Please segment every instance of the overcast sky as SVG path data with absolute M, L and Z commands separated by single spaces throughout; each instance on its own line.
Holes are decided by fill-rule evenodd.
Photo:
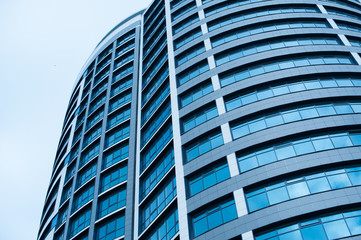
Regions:
M 52 167 L 66 109 L 74 82 L 81 68 L 97 44 L 109 30 L 121 21 L 136 12 L 150 5 L 151 0 L 13 0 L 0 0 L 0 180 L 0 240 L 27 240 L 36 239 L 43 205 L 50 178 Z

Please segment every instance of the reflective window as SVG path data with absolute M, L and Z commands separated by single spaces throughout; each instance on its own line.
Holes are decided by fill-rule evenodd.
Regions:
M 117 57 L 131 49 L 135 47 L 135 44 L 134 39 L 131 41 L 130 41 L 116 49 L 115 56 L 116 57 Z
M 176 195 L 177 194 L 176 189 L 176 180 L 177 179 L 173 178 L 167 183 L 163 185 L 165 186 L 159 190 L 151 199 L 148 199 L 146 206 L 140 210 L 140 228 L 142 232 L 165 208 L 172 200 Z
M 226 53 L 222 53 L 215 56 L 216 63 L 218 66 L 231 61 L 250 55 L 266 51 L 283 48 L 296 46 L 315 45 L 338 45 L 340 44 L 339 40 L 335 37 L 312 37 L 306 38 L 295 38 L 283 39 L 266 42 L 259 44 L 253 44 L 252 46 L 240 48 L 240 47 L 226 51 Z M 297 62 L 297 66 L 304 66 L 302 61 Z M 306 61 L 303 63 L 307 65 Z
M 125 206 L 126 202 L 126 190 L 124 189 L 122 189 L 112 193 L 99 201 L 98 210 L 98 218 L 101 218 L 106 215 L 116 210 Z
M 104 81 L 97 86 L 92 90 L 92 95 L 91 100 L 98 96 L 101 93 L 106 89 L 107 89 L 108 83 L 108 81 L 106 80 Z
M 325 150 L 334 149 L 345 147 L 357 146 L 361 145 L 361 133 L 353 132 L 342 133 L 323 135 L 315 137 L 301 139 L 282 144 L 276 145 L 272 147 L 260 150 L 247 155 L 243 155 L 238 157 L 240 172 L 244 172 L 255 168 L 261 166 L 274 162 L 288 158 L 292 157 Z
M 143 87 L 147 85 L 154 77 L 159 78 L 159 76 L 163 76 L 159 73 L 159 70 L 164 64 L 167 68 L 168 66 L 167 64 L 168 54 L 165 48 L 164 52 L 163 50 L 163 55 L 161 55 L 157 56 L 157 58 L 148 69 L 145 70 L 143 78 Z
M 108 118 L 107 129 L 109 129 L 126 120 L 130 118 L 130 112 L 131 114 L 130 107 L 130 106 L 128 106 L 126 107 L 121 109 L 110 116 Z
M 244 122 L 240 124 L 236 124 L 231 127 L 231 129 L 233 140 L 261 130 L 280 125 L 300 120 L 304 120 L 314 118 L 325 116 L 337 115 L 344 114 L 361 113 L 361 108 L 360 110 L 361 102 L 350 103 L 344 102 L 336 103 L 317 105 L 295 108 L 297 109 L 291 109 L 286 111 L 282 111 L 266 115 L 262 117 L 249 121 Z M 356 111 L 352 110 L 355 109 Z
M 230 174 L 227 162 L 224 163 L 215 165 L 210 168 L 204 170 L 200 173 L 189 179 L 188 184 L 189 184 L 189 188 L 190 196 L 192 196 L 212 186 L 229 178 L 230 178 Z
M 114 61 L 114 69 L 115 69 L 134 59 L 134 55 L 133 51 L 130 52 L 118 58 Z
M 170 116 L 171 112 L 171 107 L 169 103 L 168 104 L 162 107 L 162 109 L 160 109 L 155 117 L 152 121 L 148 123 L 146 128 L 142 129 L 142 146 L 144 146 L 154 134 L 161 126 L 168 117 Z
M 197 38 L 202 35 L 202 31 L 201 31 L 200 27 L 197 27 L 197 28 L 185 34 L 178 38 L 174 41 L 174 48 L 177 49 L 189 42 Z
M 238 29 L 233 30 L 229 32 L 223 33 L 221 35 L 211 38 L 212 46 L 215 47 L 228 42 L 248 36 L 260 33 L 279 30 L 283 29 L 302 28 L 329 28 L 329 26 L 326 22 L 314 20 L 315 21 L 290 21 L 284 22 L 280 21 L 272 23 L 263 23 L 262 25 L 258 24 L 253 27 L 249 27 Z
M 74 212 L 76 211 L 82 206 L 89 201 L 93 199 L 94 193 L 94 185 L 90 185 L 90 186 L 83 190 L 79 193 L 77 193 L 75 197 L 74 196 L 72 212 Z
M 339 16 L 350 17 L 356 19 L 361 20 L 361 16 L 355 13 L 348 11 L 334 8 L 330 7 L 325 7 L 326 10 L 328 14 L 338 15 Z
M 192 223 L 194 234 L 194 238 L 212 229 L 237 218 L 237 212 L 234 200 L 233 199 L 222 203 L 217 203 L 217 205 L 210 207 L 205 211 L 192 217 Z
M 96 144 L 90 147 L 86 151 L 82 153 L 82 156 L 79 163 L 79 168 L 83 166 L 92 159 L 99 154 L 99 143 Z
M 114 169 L 109 172 L 108 172 L 101 178 L 100 185 L 100 192 L 104 192 L 105 190 L 109 189 L 114 186 L 118 184 L 127 180 L 127 172 L 128 170 L 126 165 L 118 168 Z
M 196 8 L 197 7 L 195 1 L 193 1 L 188 4 L 182 7 L 178 10 L 174 12 L 171 14 L 172 18 L 173 21 L 177 19 L 183 15 L 191 10 Z
M 183 107 L 204 96 L 212 92 L 213 92 L 213 87 L 211 81 L 207 81 L 188 90 L 183 94 L 180 97 L 180 102 L 182 107 Z
M 171 9 L 172 9 L 177 6 L 181 3 L 185 1 L 183 0 L 172 0 L 171 3 Z
M 207 17 L 214 14 L 225 11 L 225 10 L 235 8 L 235 7 L 243 5 L 252 3 L 259 2 L 268 1 L 266 0 L 228 0 L 212 6 L 205 9 L 205 13 L 206 17 Z M 212 0 L 202 0 L 203 4 L 204 4 L 211 1 Z
M 88 114 L 89 115 L 94 111 L 100 106 L 104 103 L 105 103 L 106 99 L 106 94 L 105 94 L 101 96 L 100 96 L 96 99 L 90 103 L 90 106 Z
M 160 91 L 159 95 L 157 94 L 153 100 L 147 104 L 147 105 L 142 111 L 142 124 L 144 124 L 161 104 L 166 98 L 169 94 L 170 92 L 169 83 L 166 84 L 166 85 L 162 87 L 159 91 Z
M 233 93 L 231 98 L 225 100 L 226 110 L 230 111 L 234 109 L 251 103 L 276 96 L 302 91 L 315 89 L 335 87 L 344 87 L 348 86 L 353 87 L 361 87 L 361 78 L 352 78 L 346 77 L 344 78 L 324 78 L 304 80 L 301 79 L 297 82 L 284 83 L 280 85 L 272 86 L 255 90 L 255 91 L 248 93 L 244 93 L 237 95 Z M 308 113 L 310 117 L 316 116 L 310 112 L 304 112 L 301 114 L 305 117 Z M 357 109 L 353 111 L 358 112 Z
M 207 106 L 206 106 L 191 113 L 182 119 L 183 132 L 186 132 L 207 121 L 219 115 L 215 103 L 212 104 Z
M 355 211 L 337 213 L 332 215 L 325 215 L 321 217 L 315 219 L 311 219 L 291 225 L 284 227 L 277 228 L 268 232 L 259 234 L 255 236 L 255 240 L 263 240 L 270 239 L 268 240 L 280 239 L 315 240 L 313 239 L 322 240 L 327 240 L 344 238 L 352 236 L 361 234 L 361 210 L 353 210 Z
M 119 69 L 114 72 L 112 82 L 114 83 L 118 81 L 129 74 L 133 72 L 133 67 L 132 63 L 130 63 Z
M 158 73 L 155 78 L 153 78 L 151 82 L 148 84 L 147 85 L 142 94 L 142 102 L 143 104 L 147 102 L 150 98 L 167 78 L 169 72 L 168 67 L 164 66 Z
M 183 20 L 179 23 L 173 26 L 173 34 L 176 34 L 184 29 L 189 26 L 198 21 L 199 21 L 198 15 L 197 13 Z
M 129 91 L 127 91 L 110 100 L 109 108 L 109 112 L 111 112 L 123 105 L 131 101 L 131 92 Z
M 179 74 L 177 74 L 177 80 L 179 85 L 182 85 L 192 79 L 209 70 L 208 62 L 206 60 L 199 63 L 197 63 L 197 65 L 191 67 L 185 70 Z
M 122 145 L 118 146 L 113 150 L 109 153 L 105 154 L 103 160 L 103 169 L 107 168 L 112 165 L 128 157 L 129 148 L 128 144 L 124 144 L 126 145 Z
M 315 7 L 305 6 L 293 6 L 291 7 L 285 6 L 281 7 L 272 7 L 268 9 L 264 9 L 264 8 L 251 11 L 244 11 L 240 12 L 217 19 L 209 23 L 208 26 L 209 31 L 212 31 L 219 28 L 236 22 L 243 21 L 249 19 L 255 19 L 253 18 L 269 15 L 287 13 L 314 13 L 319 12 Z
M 132 86 L 132 76 L 130 76 L 125 78 L 120 81 L 113 84 L 111 90 L 111 95 L 112 97 L 116 95 L 126 89 Z
M 343 30 L 348 30 L 352 31 L 361 32 L 361 27 L 358 25 L 345 22 L 337 22 L 338 27 Z
M 86 130 L 90 129 L 93 126 L 100 120 L 103 119 L 104 114 L 104 110 L 102 109 L 100 109 L 97 111 L 88 118 L 87 123 Z
M 178 218 L 178 213 L 177 209 L 174 209 L 169 215 L 162 219 L 162 220 L 155 228 L 150 235 L 151 236 L 146 238 L 146 239 L 155 240 L 169 240 L 179 231 Z
M 70 222 L 70 226 L 69 233 L 70 237 L 71 237 L 75 235 L 90 224 L 91 210 L 92 209 L 90 209 L 83 212 L 78 215 L 72 220 Z
M 296 178 L 275 184 L 270 185 L 245 193 L 249 211 L 252 212 L 269 206 L 275 204 L 300 197 L 316 193 L 359 185 L 361 184 L 361 167 L 351 167 L 353 168 L 339 169 L 317 173 Z
M 164 154 L 164 156 L 158 162 L 154 167 L 150 173 L 141 178 L 140 183 L 140 200 L 142 200 L 158 183 L 161 180 L 174 164 L 174 153 L 173 149 Z
M 207 152 L 222 145 L 223 145 L 223 139 L 222 134 L 220 131 L 213 133 L 208 133 L 206 136 L 196 140 L 197 141 L 193 143 L 184 147 L 186 157 L 187 161 L 190 161 Z
M 119 216 L 104 223 L 97 228 L 95 238 L 97 240 L 103 240 L 114 239 L 118 238 L 123 235 L 124 235 L 125 217 L 123 216 Z
M 107 148 L 113 145 L 123 139 L 127 138 L 129 135 L 129 125 L 123 125 L 119 127 L 106 134 L 104 148 Z
M 97 165 L 95 164 L 93 165 L 88 167 L 84 170 L 83 170 L 78 174 L 77 181 L 77 188 L 81 186 L 90 179 L 96 175 L 97 169 Z
M 99 126 L 91 131 L 85 135 L 83 142 L 83 148 L 84 148 L 88 145 L 94 140 L 101 135 L 102 130 L 102 126 L 100 124 Z
M 141 171 L 143 171 L 154 159 L 160 152 L 171 139 L 173 136 L 172 128 L 171 124 L 167 126 L 158 134 L 158 136 L 153 142 L 141 155 Z
M 262 64 L 256 65 L 252 65 L 251 67 L 238 70 L 230 74 L 224 74 L 220 76 L 220 82 L 222 87 L 226 86 L 233 83 L 252 77 L 266 73 L 287 69 L 300 67 L 299 62 L 302 62 L 302 66 L 326 65 L 327 64 L 342 64 L 340 65 L 349 64 L 347 65 L 354 64 L 354 60 L 350 56 L 344 55 L 345 56 L 339 55 L 327 55 L 321 56 L 317 55 L 317 56 L 306 56 L 275 61 L 269 61 Z
M 361 47 L 361 39 L 352 38 L 348 37 L 349 41 L 351 45 L 357 47 Z
M 203 42 L 199 44 L 189 49 L 188 49 L 180 54 L 176 57 L 176 67 L 177 67 L 188 61 L 193 58 L 199 55 L 205 51 L 204 43 Z

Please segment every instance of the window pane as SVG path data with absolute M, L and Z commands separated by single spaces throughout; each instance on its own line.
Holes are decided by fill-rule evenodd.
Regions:
M 350 137 L 354 145 L 359 146 L 357 145 L 361 145 L 361 134 L 351 134 Z
M 257 159 L 254 155 L 253 157 L 246 158 L 240 161 L 239 162 L 240 171 L 243 172 L 247 171 L 254 168 L 258 167 L 258 164 Z
M 295 198 L 303 196 L 310 194 L 309 190 L 306 183 L 305 182 L 302 182 L 294 184 L 287 186 L 287 187 L 290 197 L 291 198 Z
M 288 200 L 289 200 L 289 197 L 287 191 L 285 187 L 281 187 L 283 188 L 280 188 L 273 190 L 267 192 L 268 198 L 271 205 L 274 204 Z
M 279 236 L 279 240 L 302 240 L 302 238 L 301 234 L 299 230 L 291 232 L 290 232 Z
M 336 109 L 337 114 L 342 114 L 353 113 L 353 111 L 350 105 L 334 105 L 335 111 Z
M 259 209 L 265 208 L 265 207 L 269 206 L 268 199 L 266 193 L 264 193 L 248 198 L 247 199 L 248 207 L 250 211 L 250 212 L 255 211 Z
M 361 185 L 361 172 L 349 172 L 348 175 L 353 185 Z
M 264 120 L 260 120 L 249 124 L 249 128 L 251 132 L 255 132 L 266 128 L 267 127 Z
M 232 129 L 233 137 L 235 139 L 246 135 L 250 133 L 248 126 L 249 125 L 243 125 L 245 126 L 240 126 L 236 128 Z
M 301 231 L 302 235 L 304 240 L 327 240 L 327 237 L 323 228 L 322 225 L 316 225 L 314 226 L 309 227 L 305 228 L 302 228 Z
M 296 154 L 294 150 L 293 146 L 284 146 L 286 147 L 279 148 L 275 150 L 277 155 L 277 158 L 280 160 L 292 157 L 296 155 Z
M 359 216 L 357 217 L 355 217 L 346 219 L 347 224 L 350 230 L 352 235 L 356 235 L 361 234 L 361 217 Z
M 326 178 L 320 178 L 316 179 L 308 180 L 307 183 L 309 187 L 311 193 L 316 193 L 331 190 L 331 188 Z
M 197 236 L 207 231 L 208 229 L 207 219 L 205 218 L 202 219 L 194 223 L 194 232 L 195 236 Z
M 312 143 L 309 141 L 305 142 L 303 142 L 294 144 L 294 148 L 298 156 L 299 155 L 310 153 L 315 151 L 315 150 Z
M 209 174 L 209 175 L 204 177 L 204 187 L 207 188 L 208 188 L 216 184 L 217 182 L 216 183 L 216 178 L 215 173 L 211 173 L 213 174 Z
M 338 148 L 352 146 L 352 143 L 348 136 L 340 136 L 336 137 L 332 137 L 331 139 L 335 147 Z
M 299 111 L 301 115 L 302 119 L 314 118 L 319 116 L 318 111 L 317 113 L 316 109 L 312 108 L 307 108 L 309 109 L 303 109 Z
M 258 161 L 260 165 L 264 165 L 269 163 L 277 161 L 277 158 L 274 151 L 267 151 L 267 152 L 259 154 L 257 156 Z
M 351 186 L 351 183 L 347 175 L 345 174 L 337 174 L 339 175 L 328 176 L 328 179 L 330 183 L 332 189 L 344 188 L 345 187 Z
M 320 139 L 318 140 L 314 140 L 312 141 L 316 150 L 316 151 L 320 151 L 330 149 L 334 148 L 333 147 L 332 143 L 330 139 Z
M 344 220 L 340 220 L 331 222 L 327 223 L 324 223 L 324 225 L 327 235 L 329 239 L 334 239 L 346 237 L 351 235 L 350 234 L 349 231 Z
M 274 115 L 276 116 L 271 116 L 266 118 L 265 120 L 268 128 L 269 127 L 270 127 L 282 124 L 283 122 L 283 118 L 279 115 Z
M 232 220 L 237 218 L 237 212 L 235 204 L 233 202 L 233 204 L 229 206 L 224 208 L 222 211 L 223 221 L 224 223 Z
M 214 213 L 209 215 L 208 218 L 209 229 L 215 228 L 216 227 L 222 224 L 222 216 L 220 211 L 218 211 Z

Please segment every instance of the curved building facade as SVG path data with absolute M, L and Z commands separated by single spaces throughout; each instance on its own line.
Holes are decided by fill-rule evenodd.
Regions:
M 361 233 L 361 2 L 354 0 L 154 0 L 149 7 L 125 20 L 104 37 L 87 61 L 76 80 L 65 119 L 39 229 L 38 240 L 71 240 L 150 239 L 155 240 L 192 239 L 295 240 L 351 239 L 360 239 Z

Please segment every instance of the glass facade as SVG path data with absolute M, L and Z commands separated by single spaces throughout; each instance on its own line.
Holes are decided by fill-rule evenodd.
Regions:
M 296 0 L 289 2 L 278 0 L 153 0 L 147 8 L 131 16 L 116 26 L 98 44 L 77 77 L 66 112 L 39 227 L 38 240 L 133 240 L 268 239 L 336 239 L 361 236 L 361 221 L 357 207 L 360 203 L 361 171 L 358 163 L 361 157 L 361 2 L 357 0 Z

